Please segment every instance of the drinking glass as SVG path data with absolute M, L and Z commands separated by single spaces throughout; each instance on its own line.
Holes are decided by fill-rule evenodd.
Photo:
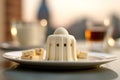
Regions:
M 107 29 L 104 25 L 103 23 L 99 22 L 88 21 L 87 23 L 87 27 L 85 33 L 86 42 L 86 46 L 89 51 L 102 52 L 106 51 L 106 49 L 107 45 L 105 44 L 106 40 L 105 42 L 106 38 L 104 37 L 106 37 Z

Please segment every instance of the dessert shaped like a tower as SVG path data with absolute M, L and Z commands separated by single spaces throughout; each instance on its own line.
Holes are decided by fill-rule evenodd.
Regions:
M 69 34 L 65 28 L 59 27 L 61 28 L 56 29 L 56 30 L 53 35 L 48 36 L 47 40 L 46 51 L 46 60 L 51 60 L 66 61 L 76 61 L 77 60 L 76 51 L 76 41 L 74 37 L 75 36 L 69 35 Z

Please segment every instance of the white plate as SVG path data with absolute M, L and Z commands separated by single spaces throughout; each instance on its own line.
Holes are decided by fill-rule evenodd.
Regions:
M 45 61 L 47 60 L 42 61 L 38 61 L 28 60 L 22 59 L 20 58 L 22 54 L 22 51 L 15 51 L 13 52 L 8 52 L 3 54 L 3 57 L 9 60 L 14 61 L 23 65 L 33 67 L 46 67 L 55 68 L 53 67 L 58 68 L 89 68 L 98 66 L 102 64 L 110 62 L 115 60 L 118 58 L 114 55 L 113 55 L 106 53 L 89 52 L 89 58 L 87 59 L 80 59 L 77 61 Z

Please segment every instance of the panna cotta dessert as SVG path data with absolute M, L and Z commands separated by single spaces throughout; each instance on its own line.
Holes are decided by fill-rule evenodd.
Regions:
M 56 61 L 54 60 L 61 61 L 76 61 L 77 60 L 76 47 L 76 41 L 74 37 L 75 36 L 69 35 L 69 34 L 67 30 L 65 28 L 61 27 L 57 29 L 56 29 L 53 35 L 48 36 L 46 46 L 46 60 L 52 60 Z

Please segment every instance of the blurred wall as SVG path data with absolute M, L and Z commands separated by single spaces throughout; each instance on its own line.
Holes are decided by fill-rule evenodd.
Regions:
M 5 14 L 4 16 L 5 12 L 4 14 L 5 9 L 4 11 L 5 7 L 4 9 L 5 4 L 4 6 L 5 0 L 0 0 L 0 42 L 4 41 L 4 37 L 5 33 L 4 29 L 5 27 L 4 22 L 5 24 Z
M 85 16 L 96 19 L 102 20 L 107 17 L 109 17 L 110 14 L 114 12 L 120 14 L 120 0 L 47 0 L 47 4 L 49 9 L 50 9 L 51 17 L 51 23 L 55 26 L 61 26 L 68 25 L 72 22 L 77 18 L 81 18 Z M 37 11 L 39 5 L 41 5 L 41 0 L 23 0 L 23 13 L 24 11 L 23 15 L 23 19 L 27 20 L 28 21 L 35 20 L 36 15 L 36 11 Z

